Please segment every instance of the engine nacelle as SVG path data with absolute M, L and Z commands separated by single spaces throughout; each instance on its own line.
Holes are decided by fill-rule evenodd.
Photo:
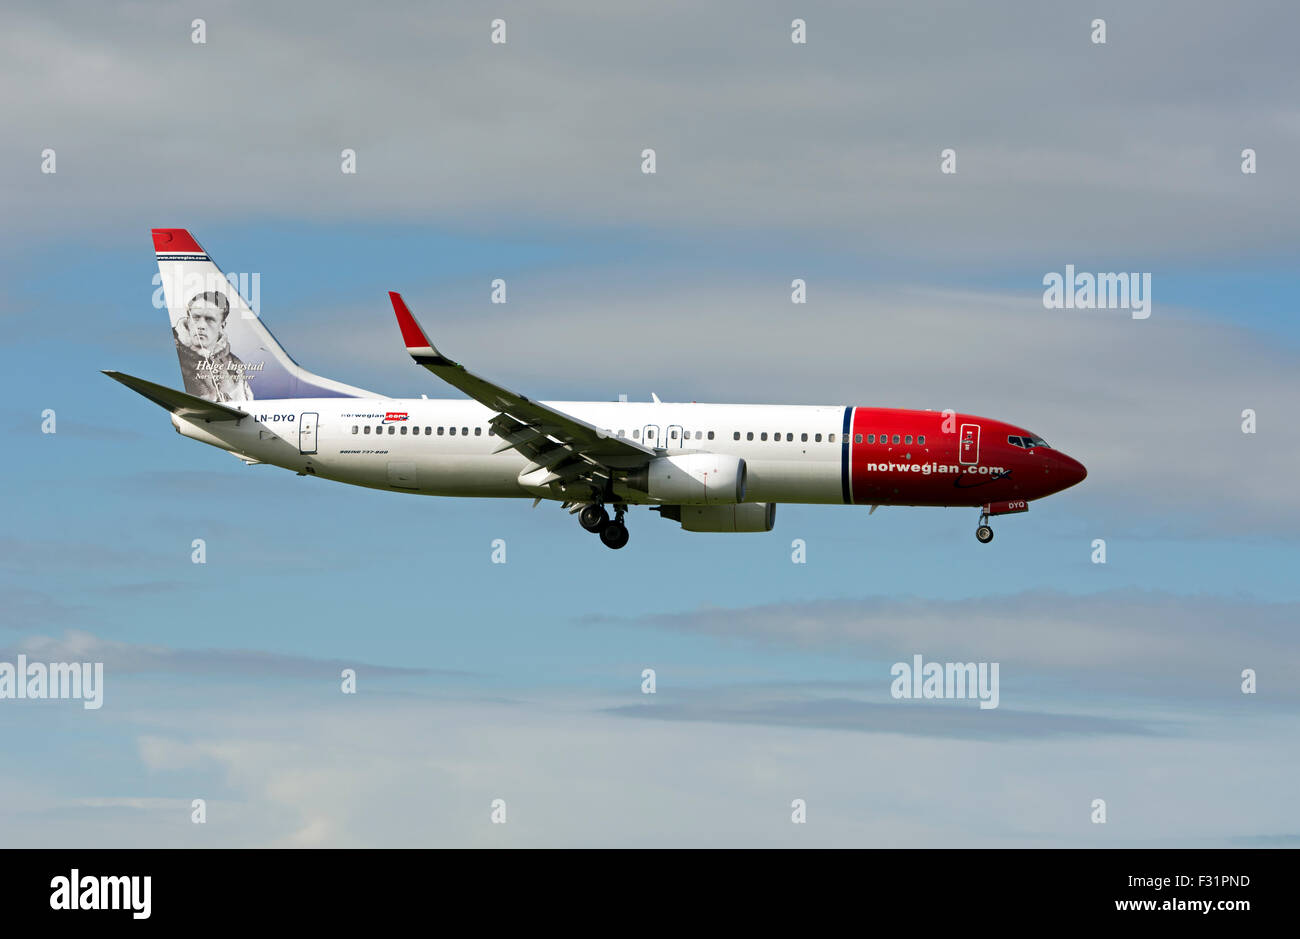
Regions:
M 683 530 L 699 532 L 767 532 L 773 530 L 776 507 L 776 503 L 742 503 L 734 505 L 714 506 L 664 506 L 659 509 L 663 517 L 679 521 Z
M 736 457 L 709 453 L 698 453 L 654 458 L 644 467 L 626 475 L 626 483 L 629 487 L 645 493 L 654 501 L 677 505 L 719 505 L 739 503 L 743 500 L 746 488 L 746 466 L 744 460 Z

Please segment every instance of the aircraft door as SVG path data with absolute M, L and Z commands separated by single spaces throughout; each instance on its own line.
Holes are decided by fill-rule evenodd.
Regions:
M 662 445 L 670 449 L 679 449 L 684 446 L 683 439 L 683 429 L 681 425 L 669 425 L 666 429 L 665 436 L 665 440 Z
M 301 413 L 299 420 L 300 454 L 317 454 L 317 437 L 318 413 Z
M 979 449 L 980 427 L 976 424 L 962 424 L 960 428 L 959 443 L 959 463 L 966 465 L 973 465 L 979 462 Z
M 645 425 L 642 430 L 642 442 L 645 446 L 653 448 L 660 448 L 664 446 L 663 442 L 659 438 L 659 429 L 658 425 Z

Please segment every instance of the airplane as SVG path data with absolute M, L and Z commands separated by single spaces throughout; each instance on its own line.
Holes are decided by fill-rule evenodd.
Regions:
M 311 476 L 364 487 L 430 496 L 524 498 L 559 502 L 610 549 L 621 549 L 630 539 L 624 518 L 630 506 L 645 506 L 690 532 L 771 532 L 777 503 L 871 505 L 960 507 L 979 508 L 978 542 L 993 540 L 992 516 L 1026 512 L 1030 502 L 1075 486 L 1087 476 L 1084 466 L 1021 426 L 959 412 L 866 407 L 685 403 L 608 401 L 539 401 L 509 390 L 453 361 L 436 348 L 398 293 L 389 294 L 403 342 L 413 361 L 469 397 L 465 399 L 395 399 L 310 373 L 293 361 L 188 230 L 153 229 L 152 236 L 185 391 L 110 370 L 103 373 L 167 410 L 178 433 L 230 452 L 247 464 L 269 464 Z

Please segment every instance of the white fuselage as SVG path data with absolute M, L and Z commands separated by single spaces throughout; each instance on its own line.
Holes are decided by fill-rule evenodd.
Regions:
M 241 402 L 250 417 L 236 422 L 209 422 L 171 418 L 179 433 L 234 452 L 243 458 L 351 484 L 428 495 L 470 497 L 527 497 L 551 495 L 520 484 L 519 477 L 530 461 L 513 448 L 500 449 L 503 441 L 488 426 L 497 413 L 472 400 L 324 398 Z M 726 454 L 744 459 L 748 472 L 745 502 L 842 503 L 842 441 L 845 407 L 681 403 L 545 402 L 551 406 L 608 432 L 669 453 L 688 453 L 695 450 Z

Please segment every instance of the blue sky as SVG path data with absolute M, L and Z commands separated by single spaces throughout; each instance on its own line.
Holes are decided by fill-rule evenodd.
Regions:
M 249 123 L 242 162 L 146 120 L 154 90 L 135 64 L 143 50 L 215 88 L 219 75 L 163 24 L 130 31 L 33 7 L 16 10 L 14 36 L 59 53 L 95 90 L 36 82 L 0 152 L 6 199 L 25 221 L 0 237 L 5 515 L 0 662 L 18 655 L 106 662 L 105 707 L 0 700 L 0 729 L 11 757 L 0 774 L 0 842 L 28 845 L 784 844 L 935 846 L 1258 844 L 1296 838 L 1298 611 L 1296 372 L 1300 356 L 1294 285 L 1297 184 L 1281 170 L 1297 147 L 1295 102 L 1266 81 L 1222 94 L 1178 94 L 1176 75 L 1286 74 L 1289 52 L 1274 45 L 1295 14 L 1261 4 L 1258 26 L 1232 21 L 1207 67 L 1208 25 L 1155 4 L 1113 14 L 1110 48 L 1087 45 L 1087 12 L 995 11 L 999 46 L 980 53 L 958 40 L 991 24 L 955 20 L 934 46 L 892 15 L 876 21 L 814 5 L 815 35 L 891 32 L 899 49 L 864 62 L 811 43 L 806 63 L 782 60 L 786 12 L 734 10 L 731 36 L 675 40 L 642 11 L 614 13 L 627 65 L 616 69 L 605 28 L 576 9 L 505 11 L 515 31 L 506 49 L 485 48 L 477 11 L 455 8 L 437 23 L 387 23 L 395 33 L 434 29 L 449 51 L 435 67 L 432 125 L 382 91 L 420 73 L 419 49 L 381 47 L 345 7 L 320 15 L 307 55 L 352 51 L 316 83 L 277 87 L 264 114 L 253 108 L 293 19 L 237 5 L 214 20 L 212 48 L 243 64 L 209 118 Z M 259 273 L 263 318 L 298 362 L 332 378 L 395 395 L 455 396 L 405 356 L 384 292 L 399 289 L 445 352 L 531 396 L 949 407 L 1023 423 L 1090 467 L 1085 484 L 997 522 L 993 545 L 977 545 L 970 510 L 780 506 L 770 535 L 696 535 L 635 509 L 629 548 L 608 552 L 555 505 L 424 498 L 340 486 L 239 460 L 175 435 L 162 411 L 99 374 L 104 367 L 180 385 L 164 312 L 153 308 L 151 227 L 187 226 L 227 272 Z M 935 661 L 1001 661 L 1001 707 L 891 700 L 889 666 L 918 652 Z M 1154 316 L 1043 309 L 1041 278 L 1064 268 L 1152 272 Z M 1102 85 L 1073 100 L 1076 122 L 1119 132 L 1093 136 L 1056 121 L 1057 93 L 1097 73 L 1097 53 L 1108 55 Z M 644 139 L 663 150 L 657 179 L 636 172 Z M 951 144 L 962 154 L 956 179 L 939 178 L 936 153 Z M 1261 175 L 1243 179 L 1235 153 L 1261 146 Z M 336 174 L 340 145 L 359 148 L 357 179 Z M 59 173 L 42 178 L 34 153 L 58 143 Z M 1008 56 L 1044 87 L 1021 86 L 999 69 Z M 789 304 L 791 278 L 808 279 L 808 306 Z M 339 694 L 341 668 L 358 670 L 360 694 Z M 511 803 L 508 826 L 486 820 L 495 797 Z M 788 822 L 794 797 L 811 805 L 806 829 Z M 988 107 L 987 122 L 966 123 L 967 95 Z M 509 304 L 488 303 L 492 278 L 508 280 Z M 1240 694 L 1241 669 L 1259 670 L 1259 694 Z M 190 824 L 190 800 L 209 799 L 208 824 Z M 1098 796 L 1113 810 L 1104 827 L 1087 820 Z M 658 693 L 640 694 L 642 669 L 657 670 Z M 1245 407 L 1259 412 L 1259 433 L 1240 433 Z M 194 538 L 206 540 L 207 564 L 190 563 Z M 43 410 L 57 412 L 57 434 L 39 432 Z M 505 539 L 508 563 L 491 564 L 493 539 Z M 792 540 L 807 542 L 807 564 L 791 563 Z M 1095 538 L 1106 539 L 1107 564 L 1091 563 Z M 671 76 L 656 65 L 669 48 L 680 63 Z M 866 94 L 889 77 L 894 96 Z

